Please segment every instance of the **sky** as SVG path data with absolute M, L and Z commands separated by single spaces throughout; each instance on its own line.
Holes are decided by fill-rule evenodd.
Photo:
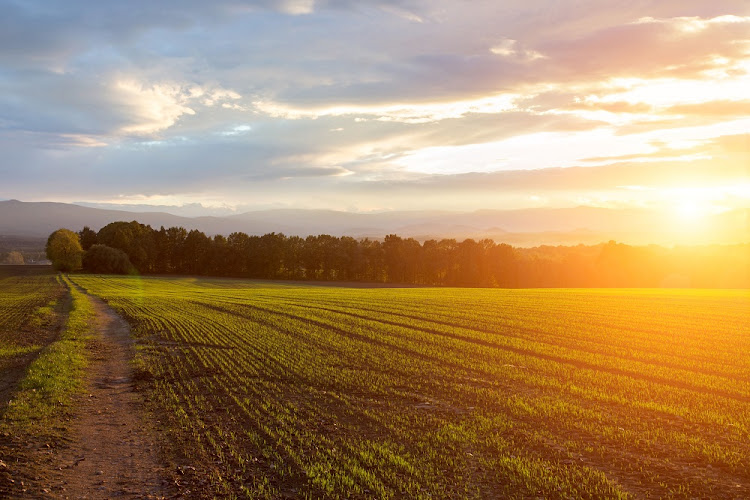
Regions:
M 750 205 L 750 3 L 746 0 L 635 0 L 631 1 L 437 0 L 130 1 L 126 2 L 0 0 L 0 198 L 28 201 L 84 202 L 100 206 L 165 207 L 191 214 L 221 214 L 272 208 L 308 208 L 352 211 L 516 209 L 538 207 L 644 208 L 673 213 L 685 221 Z

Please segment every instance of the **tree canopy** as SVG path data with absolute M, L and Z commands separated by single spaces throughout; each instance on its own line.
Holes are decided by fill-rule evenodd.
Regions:
M 381 282 L 436 286 L 527 287 L 657 287 L 661 286 L 750 287 L 750 245 L 663 248 L 655 246 L 637 247 L 611 242 L 595 245 L 519 248 L 487 239 L 458 241 L 453 239 L 419 241 L 390 234 L 384 240 L 356 239 L 347 236 L 313 235 L 304 238 L 275 233 L 259 236 L 236 232 L 226 236 L 209 236 L 199 231 L 176 227 L 157 229 L 133 221 L 111 223 L 96 232 L 86 228 L 81 232 L 90 246 L 85 268 L 93 272 L 126 272 L 124 254 L 138 273 L 146 274 L 181 274 L 269 279 Z
M 11 251 L 5 259 L 5 263 L 11 265 L 24 265 L 25 261 L 22 253 L 18 251 Z
M 66 272 L 76 270 L 81 268 L 83 251 L 78 234 L 67 229 L 58 229 L 49 236 L 46 246 L 46 253 L 47 257 L 52 263 L 54 269 Z
M 93 244 L 86 252 L 83 258 L 83 269 L 88 272 L 104 274 L 130 274 L 136 272 L 125 251 L 100 244 Z

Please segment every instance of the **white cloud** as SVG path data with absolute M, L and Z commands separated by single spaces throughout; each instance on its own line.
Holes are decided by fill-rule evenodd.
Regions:
M 183 115 L 195 115 L 201 106 L 211 107 L 220 104 L 222 108 L 237 109 L 244 109 L 241 105 L 231 102 L 241 99 L 241 95 L 233 90 L 170 82 L 145 83 L 135 78 L 117 78 L 111 86 L 113 111 L 122 113 L 125 123 L 115 133 L 148 136 L 173 127 Z
M 516 54 L 516 47 L 517 41 L 510 39 L 505 39 L 500 42 L 492 47 L 491 47 L 490 51 L 494 54 L 504 56 L 511 56 Z
M 664 24 L 673 26 L 677 30 L 686 33 L 696 33 L 704 30 L 713 25 L 722 25 L 733 24 L 750 23 L 750 16 L 723 15 L 712 18 L 688 17 L 660 18 L 646 17 L 640 18 L 632 24 Z
M 171 127 L 184 114 L 195 114 L 194 110 L 187 106 L 188 95 L 179 86 L 171 84 L 163 84 L 145 85 L 134 80 L 118 80 L 114 86 L 115 99 L 123 106 L 127 106 L 127 110 L 131 123 L 122 127 L 121 132 L 125 134 L 148 135 Z
M 584 164 L 598 166 L 620 161 L 619 157 L 626 155 L 632 156 L 632 162 L 681 161 L 686 162 L 711 158 L 709 154 L 692 152 L 692 148 L 725 135 L 741 134 L 750 129 L 750 119 L 742 119 L 704 126 L 686 127 L 627 135 L 617 135 L 613 128 L 579 132 L 544 132 L 519 135 L 500 141 L 453 146 L 437 146 L 421 148 L 407 153 L 393 162 L 407 171 L 443 174 L 452 174 L 472 172 L 489 172 L 507 170 L 528 170 L 553 167 L 571 167 Z M 675 150 L 673 155 L 650 158 L 650 154 L 660 150 L 655 144 Z
M 384 11 L 406 20 L 412 22 L 421 24 L 425 22 L 423 18 L 415 13 L 406 9 L 392 5 L 381 5 L 380 8 Z
M 297 15 L 309 14 L 313 12 L 315 7 L 315 0 L 286 0 L 281 2 L 280 10 L 288 14 Z
M 272 117 L 277 117 L 289 119 L 316 119 L 321 117 L 340 116 L 357 116 L 357 121 L 363 121 L 362 116 L 366 116 L 379 121 L 389 121 L 414 124 L 434 122 L 446 119 L 460 118 L 472 113 L 485 114 L 492 114 L 506 112 L 516 109 L 516 101 L 522 97 L 527 98 L 529 95 L 513 94 L 508 93 L 477 99 L 419 104 L 411 104 L 361 105 L 346 105 L 323 108 L 298 108 L 271 101 L 257 101 L 253 103 L 256 109 Z
M 210 96 L 201 101 L 205 106 L 212 106 L 221 103 L 223 107 L 229 107 L 233 108 L 237 105 L 226 101 L 241 99 L 242 96 L 238 93 L 232 90 L 222 89 L 217 89 L 210 92 L 202 91 L 202 93 L 195 97 L 200 97 L 206 95 Z
M 520 47 L 518 41 L 516 40 L 505 38 L 491 47 L 489 51 L 496 55 L 508 58 L 513 58 L 526 61 L 532 61 L 546 58 L 546 56 L 537 51 Z
M 252 126 L 244 124 L 233 127 L 229 130 L 222 132 L 221 131 L 221 135 L 226 136 L 235 136 L 242 135 L 252 130 Z
M 746 101 L 748 97 L 748 88 L 750 88 L 750 73 L 745 75 L 722 79 L 704 80 L 691 80 L 671 78 L 645 79 L 638 78 L 618 79 L 611 81 L 610 86 L 619 90 L 612 92 L 588 95 L 584 99 L 590 103 L 612 103 L 623 102 L 633 104 L 646 104 L 655 108 L 666 108 L 677 105 L 696 104 L 714 101 Z

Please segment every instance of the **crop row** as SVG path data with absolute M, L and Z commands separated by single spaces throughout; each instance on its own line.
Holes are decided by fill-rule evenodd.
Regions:
M 49 316 L 51 312 L 48 307 L 51 302 L 61 297 L 64 287 L 54 275 L 39 275 L 35 276 L 13 276 L 0 279 L 0 349 L 5 349 L 9 351 L 14 347 L 25 350 L 38 342 L 38 336 L 35 331 L 44 326 L 45 316 Z
M 152 381 L 153 400 L 167 413 L 171 434 L 193 465 L 204 463 L 213 494 L 315 497 L 485 497 L 489 496 L 606 497 L 649 494 L 656 496 L 739 496 L 750 494 L 746 464 L 750 462 L 750 374 L 747 299 L 741 292 L 409 289 L 358 289 L 264 284 L 243 281 L 79 276 L 74 281 L 105 299 L 132 323 L 139 343 L 139 364 Z

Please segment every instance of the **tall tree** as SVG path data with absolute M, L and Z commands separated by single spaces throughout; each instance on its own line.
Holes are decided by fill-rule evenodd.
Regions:
M 92 246 L 98 243 L 97 238 L 97 233 L 88 226 L 84 226 L 84 228 L 78 233 L 80 238 L 81 245 L 84 251 L 88 251 Z

